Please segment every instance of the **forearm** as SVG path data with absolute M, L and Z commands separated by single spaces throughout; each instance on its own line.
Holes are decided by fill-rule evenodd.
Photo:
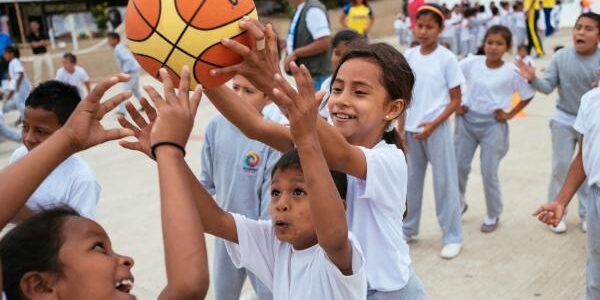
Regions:
M 298 142 L 298 150 L 305 180 L 308 188 L 310 203 L 311 215 L 312 219 L 320 246 L 327 251 L 330 250 L 335 251 L 347 245 L 348 235 L 348 230 L 343 203 L 337 190 L 329 171 L 328 166 L 319 143 L 318 138 L 315 133 L 315 135 Z
M 530 83 L 532 87 L 536 90 L 545 94 L 549 94 L 556 88 L 556 84 L 551 83 L 556 81 L 552 80 L 552 81 L 545 77 L 541 78 L 536 76 Z
M 451 96 L 450 102 L 445 108 L 441 114 L 435 119 L 432 122 L 434 126 L 434 128 L 436 128 L 446 121 L 458 108 L 461 104 L 461 98 L 460 91 L 459 89 L 458 93 Z
M 327 36 L 318 39 L 307 45 L 294 50 L 294 53 L 297 58 L 309 57 L 317 55 L 324 52 L 328 50 L 331 44 L 331 36 Z
M 584 182 L 586 178 L 586 176 L 583 165 L 582 153 L 581 148 L 577 155 L 571 164 L 570 168 L 564 183 L 560 191 L 554 200 L 566 207 L 569 203 L 579 188 Z
M 342 28 L 347 28 L 346 19 L 347 16 L 344 14 L 343 13 L 340 17 L 339 21 Z
M 24 76 L 23 73 L 19 73 L 19 76 L 16 82 L 15 86 L 15 90 L 19 90 L 21 85 L 23 81 Z
M 186 183 L 190 185 L 194 200 L 195 198 L 196 208 L 202 222 L 205 232 L 218 237 L 237 243 L 237 230 L 233 216 L 219 207 L 211 195 L 207 192 L 188 166 L 185 165 L 187 177 Z
M 198 209 L 194 201 L 191 187 L 188 183 L 186 165 L 182 153 L 176 148 L 163 146 L 157 149 L 157 161 L 159 177 L 161 198 L 161 218 L 162 222 L 168 287 L 168 295 L 174 299 L 200 299 L 204 297 L 208 288 L 208 266 L 203 225 L 198 214 Z
M 286 151 L 293 148 L 293 144 L 288 129 L 278 124 L 264 120 L 260 112 L 259 112 L 247 102 L 243 100 L 229 88 L 225 86 L 222 86 L 217 88 L 205 91 L 205 93 L 218 110 L 250 139 L 257 140 L 274 148 L 282 152 Z
M 317 131 L 324 156 L 330 169 L 354 176 L 355 177 L 365 179 L 367 174 L 366 160 L 362 151 L 355 146 L 350 144 L 340 132 L 321 118 L 317 118 Z
M 512 109 L 509 114 L 511 118 L 512 118 L 518 114 L 520 112 L 530 103 L 532 99 L 531 98 L 529 99 L 520 101 L 519 104 Z
M 0 215 L 0 229 L 4 227 L 24 206 L 26 201 L 49 174 L 64 160 L 76 152 L 68 138 L 64 134 L 60 128 L 45 142 L 41 144 L 30 152 L 24 157 L 9 165 L 0 172 L 0 195 L 2 195 Z

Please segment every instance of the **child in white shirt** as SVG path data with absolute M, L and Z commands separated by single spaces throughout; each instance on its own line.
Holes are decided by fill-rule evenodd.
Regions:
M 88 74 L 85 69 L 77 65 L 77 57 L 70 53 L 65 53 L 62 60 L 63 67 L 58 70 L 56 74 L 56 80 L 70 84 L 78 88 L 81 97 L 84 98 L 91 90 L 90 78 Z M 85 90 L 84 92 L 83 86 L 85 86 Z
M 600 174 L 600 88 L 596 88 L 585 94 L 582 98 L 580 107 L 574 127 L 582 136 L 579 151 L 571 165 L 566 179 L 554 202 L 543 205 L 533 213 L 541 221 L 549 225 L 556 226 L 561 222 L 565 211 L 568 205 L 580 186 L 585 183 L 586 178 L 590 190 L 587 207 L 587 252 L 586 275 L 587 279 L 585 295 L 587 299 L 600 299 L 600 293 Z
M 519 61 L 521 61 L 527 65 L 534 67 L 535 67 L 535 62 L 528 53 L 528 49 L 527 45 L 518 45 L 517 50 L 517 55 L 515 58 L 515 64 L 518 64 Z
M 443 235 L 442 257 L 448 259 L 458 256 L 462 248 L 463 237 L 462 232 L 461 215 L 454 147 L 452 140 L 449 118 L 461 103 L 460 86 L 464 80 L 455 55 L 437 43 L 437 38 L 442 29 L 444 16 L 438 12 L 437 5 L 425 5 L 417 12 L 417 24 L 415 31 L 421 46 L 406 50 L 405 56 L 416 77 L 416 81 L 413 92 L 413 101 L 407 112 L 406 122 L 399 130 L 405 130 L 410 152 L 408 159 L 408 191 L 407 196 L 409 209 L 404 228 L 406 239 L 411 240 L 419 231 L 424 183 L 428 163 L 432 164 L 437 216 Z M 436 28 L 429 34 L 422 32 L 427 28 Z
M 9 62 L 8 74 L 9 78 L 9 91 L 6 99 L 15 103 L 13 103 L 22 115 L 23 115 L 25 108 L 25 102 L 31 90 L 31 84 L 23 66 L 19 58 L 20 54 L 18 49 L 12 46 L 9 46 L 4 49 L 4 59 Z
M 525 13 L 523 11 L 523 4 L 520 2 L 516 2 L 513 6 L 513 21 L 514 26 L 512 27 L 513 33 L 514 38 L 515 36 L 515 41 L 517 46 L 525 45 L 525 42 L 527 38 L 526 19 Z
M 101 188 L 92 169 L 77 155 L 73 155 L 60 164 L 44 181 L 29 198 L 25 207 L 15 221 L 20 222 L 29 217 L 33 212 L 62 205 L 67 205 L 71 207 L 84 217 L 94 220 L 96 216 L 96 207 L 99 199 Z M 13 163 L 41 144 L 55 132 L 62 127 L 81 100 L 78 90 L 73 86 L 57 81 L 48 81 L 42 83 L 32 91 L 27 100 L 22 128 L 22 139 L 24 146 L 15 150 L 11 158 L 11 163 Z
M 487 210 L 487 214 L 481 227 L 482 232 L 487 233 L 496 231 L 503 208 L 498 170 L 501 159 L 507 154 L 509 145 L 508 128 L 507 122 L 518 113 L 529 103 L 535 93 L 526 80 L 519 76 L 513 65 L 504 61 L 502 56 L 511 49 L 512 35 L 509 29 L 500 25 L 489 28 L 484 39 L 484 49 L 487 56 L 471 56 L 461 61 L 460 66 L 466 80 L 466 91 L 463 104 L 457 111 L 455 138 L 456 153 L 458 169 L 461 204 L 466 205 L 465 197 L 467 181 L 471 168 L 471 163 L 478 146 L 481 151 L 481 166 Z M 514 92 L 519 92 L 521 100 L 520 104 L 512 109 L 512 97 Z

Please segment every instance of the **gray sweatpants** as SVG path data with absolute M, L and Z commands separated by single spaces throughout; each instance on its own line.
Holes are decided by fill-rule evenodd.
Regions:
M 224 300 L 239 300 L 242 288 L 247 276 L 259 300 L 269 300 L 273 299 L 271 291 L 252 273 L 243 268 L 239 269 L 234 266 L 227 251 L 223 240 L 219 238 L 215 238 L 215 247 L 213 265 L 214 275 L 215 299 Z
M 494 218 L 499 217 L 502 212 L 503 208 L 501 189 L 498 174 L 499 165 L 502 158 L 507 154 L 509 147 L 509 128 L 507 122 L 497 122 L 493 114 L 484 114 L 470 111 L 462 116 L 456 116 L 455 144 L 461 205 L 465 206 L 465 195 L 468 178 L 471 168 L 471 164 L 478 146 L 480 147 L 480 161 L 488 218 Z
M 405 287 L 401 289 L 396 291 L 386 292 L 382 292 L 374 290 L 369 290 L 367 296 L 367 300 L 424 300 L 428 298 L 424 289 L 421 281 L 417 275 L 413 267 L 410 265 L 410 271 L 409 280 Z
M 566 179 L 571 163 L 573 159 L 578 142 L 581 135 L 572 127 L 553 120 L 550 123 L 552 142 L 552 174 L 548 194 L 548 201 L 551 202 L 555 199 Z M 579 204 L 579 215 L 582 221 L 586 219 L 586 212 L 587 200 L 589 192 L 589 188 L 586 181 L 579 189 L 577 193 Z
M 463 243 L 461 216 L 461 207 L 459 197 L 457 173 L 454 148 L 449 121 L 446 121 L 437 128 L 427 140 L 416 140 L 416 133 L 406 132 L 408 147 L 408 183 L 407 192 L 408 212 L 403 229 L 405 235 L 417 235 L 419 230 L 423 197 L 424 183 L 428 162 L 432 164 L 434 190 L 437 218 L 442 230 L 444 244 L 453 243 Z
M 587 239 L 587 274 L 586 299 L 591 300 L 600 299 L 600 186 L 596 185 L 590 188 L 589 200 L 587 208 L 588 217 L 586 220 L 588 226 Z

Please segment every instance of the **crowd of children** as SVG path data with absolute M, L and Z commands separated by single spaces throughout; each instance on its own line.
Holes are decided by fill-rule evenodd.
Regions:
M 486 207 L 480 231 L 488 234 L 498 229 L 503 204 L 498 168 L 509 149 L 509 121 L 530 103 L 536 92 L 549 93 L 558 88 L 559 99 L 550 125 L 552 136 L 552 176 L 547 203 L 533 213 L 556 232 L 565 232 L 564 210 L 575 193 L 579 192 L 581 227 L 588 232 L 587 299 L 600 298 L 600 113 L 598 79 L 600 68 L 600 14 L 581 14 L 573 30 L 573 46 L 558 50 L 543 75 L 538 75 L 523 43 L 525 26 L 514 19 L 524 17 L 523 4 L 501 2 L 499 8 L 461 5 L 450 10 L 431 3 L 419 7 L 412 25 L 401 16 L 396 22 L 401 44 L 408 43 L 408 33 L 418 44 L 402 54 L 389 44 L 366 42 L 365 33 L 342 29 L 332 40 L 332 74 L 316 91 L 308 69 L 293 62 L 287 66 L 295 82 L 295 89 L 283 77 L 278 62 L 277 38 L 271 26 L 244 18 L 240 26 L 253 34 L 257 47 L 250 48 L 225 38 L 223 45 L 243 55 L 244 61 L 234 68 L 214 69 L 211 76 L 235 73 L 231 85 L 190 92 L 190 67 L 183 67 L 177 91 L 166 70 L 159 71 L 164 93 L 145 86 L 150 102 L 138 92 L 139 66 L 118 35 L 110 34 L 109 42 L 124 73 L 101 83 L 90 92 L 89 78 L 71 53 L 65 55 L 56 80 L 45 82 L 15 100 L 24 117 L 20 138 L 25 145 L 14 152 L 10 165 L 0 172 L 1 229 L 10 222 L 19 224 L 0 240 L 0 288 L 9 299 L 131 299 L 133 259 L 115 253 L 103 228 L 94 221 L 100 188 L 93 172 L 75 153 L 110 140 L 133 136 L 135 141 L 120 140 L 121 147 L 144 153 L 157 168 L 160 186 L 161 215 L 168 285 L 157 299 L 203 299 L 208 288 L 208 266 L 204 233 L 216 236 L 213 265 L 215 296 L 220 299 L 239 299 L 244 281 L 248 277 L 259 299 L 427 299 L 427 294 L 411 262 L 409 244 L 419 233 L 426 169 L 431 163 L 436 214 L 442 233 L 441 257 L 451 259 L 460 255 L 464 242 L 461 216 L 468 210 L 466 188 L 474 154 L 479 147 Z M 207 122 L 200 175 L 198 179 L 183 158 L 203 91 L 221 114 Z M 17 53 L 8 47 L 4 55 L 12 65 L 13 95 L 30 88 Z M 116 108 L 121 129 L 104 129 L 99 121 Z M 101 104 L 103 93 L 118 83 L 127 83 L 126 90 Z M 513 64 L 504 58 L 516 42 L 520 53 Z M 134 95 L 139 99 L 143 114 L 125 100 Z M 521 99 L 516 106 L 511 105 L 515 92 Z M 356 7 L 366 6 L 366 1 L 354 1 Z M 466 56 L 459 61 L 455 51 Z

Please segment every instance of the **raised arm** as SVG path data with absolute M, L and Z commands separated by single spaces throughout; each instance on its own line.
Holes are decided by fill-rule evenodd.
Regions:
M 298 86 L 298 93 L 292 89 L 276 89 L 275 94 L 279 101 L 283 103 L 288 110 L 292 136 L 298 148 L 301 163 L 305 181 L 307 185 L 312 219 L 319 244 L 325 251 L 334 264 L 346 275 L 352 275 L 352 247 L 348 238 L 348 229 L 343 202 L 337 190 L 329 171 L 328 165 L 322 151 L 317 130 L 317 121 L 322 120 L 318 115 L 319 99 L 315 99 L 313 84 L 307 69 L 303 68 L 291 67 Z
M 558 54 L 559 56 L 553 58 L 549 66 L 545 71 L 541 78 L 536 75 L 536 71 L 535 67 L 526 63 L 522 60 L 517 60 L 517 66 L 520 75 L 528 81 L 534 89 L 541 92 L 545 94 L 550 94 L 558 85 L 558 79 L 557 58 L 561 56 Z
M 173 90 L 173 84 L 165 70 L 160 71 L 165 89 L 165 100 L 155 100 L 158 112 L 158 116 L 150 137 L 152 153 L 156 157 L 159 178 L 161 201 L 161 216 L 167 276 L 167 286 L 159 296 L 159 300 L 176 299 L 203 299 L 208 291 L 209 274 L 206 247 L 204 237 L 204 230 L 193 195 L 191 185 L 187 177 L 187 165 L 184 159 L 185 147 L 190 135 L 201 96 L 201 88 L 197 88 L 189 100 L 189 67 L 184 67 L 178 95 Z

